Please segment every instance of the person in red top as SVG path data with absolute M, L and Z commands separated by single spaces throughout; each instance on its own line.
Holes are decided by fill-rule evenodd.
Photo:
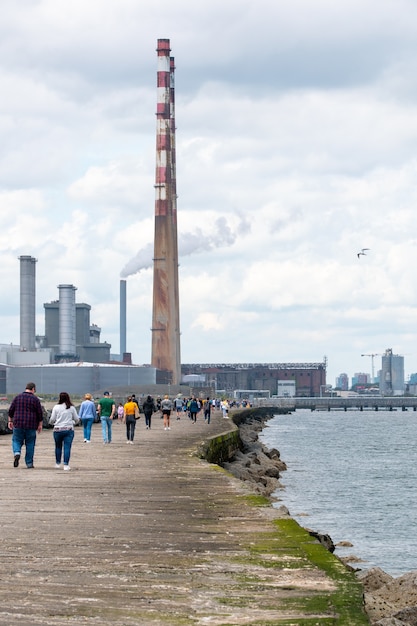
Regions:
M 9 408 L 8 415 L 8 427 L 13 431 L 12 440 L 12 448 L 14 456 L 14 467 L 18 467 L 20 459 L 23 443 L 26 447 L 25 460 L 27 468 L 34 468 L 33 462 L 36 439 L 36 435 L 41 432 L 43 424 L 43 410 L 39 399 L 35 396 L 36 388 L 36 384 L 31 382 L 26 385 L 25 391 L 14 398 Z

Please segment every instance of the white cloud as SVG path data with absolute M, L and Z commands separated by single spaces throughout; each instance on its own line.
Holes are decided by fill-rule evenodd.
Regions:
M 157 37 L 169 37 L 176 62 L 177 163 L 182 347 L 183 362 L 319 361 L 327 354 L 330 383 L 339 372 L 370 371 L 370 363 L 359 355 L 391 348 L 406 355 L 406 372 L 417 371 L 414 326 L 417 297 L 413 279 L 417 238 L 415 219 L 417 160 L 416 5 L 410 0 L 358 0 L 342 2 L 296 0 L 292 3 L 204 0 L 198 4 L 123 0 L 71 0 L 4 1 L 0 29 L 0 237 L 2 253 L 0 280 L 8 296 L 2 319 L 2 341 L 18 343 L 18 255 L 31 254 L 37 258 L 38 333 L 43 331 L 43 303 L 57 298 L 57 285 L 66 281 L 77 286 L 77 300 L 92 304 L 92 321 L 102 326 L 102 338 L 118 349 L 118 299 L 120 274 L 130 262 L 151 263 L 153 238 Z M 152 268 L 128 276 L 128 346 L 137 362 L 150 362 Z M 355 256 L 363 246 L 371 249 L 366 257 Z

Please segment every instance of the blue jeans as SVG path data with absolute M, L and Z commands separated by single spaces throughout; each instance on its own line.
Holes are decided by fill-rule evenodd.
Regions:
M 54 431 L 55 449 L 56 463 L 59 464 L 61 463 L 62 455 L 62 449 L 64 458 L 63 459 L 64 465 L 69 465 L 72 444 L 74 437 L 74 430 L 66 430 L 64 431 Z
M 103 439 L 104 443 L 110 443 L 112 439 L 112 418 L 109 416 L 102 416 L 101 418 L 102 430 Z
M 22 445 L 25 444 L 26 448 L 25 457 L 25 462 L 28 468 L 33 466 L 34 452 L 37 432 L 36 429 L 32 429 L 18 428 L 14 427 L 12 437 L 12 449 L 14 455 L 21 454 Z
M 91 437 L 92 425 L 94 421 L 94 418 L 83 418 L 82 421 L 84 433 L 84 437 L 87 441 L 91 441 Z

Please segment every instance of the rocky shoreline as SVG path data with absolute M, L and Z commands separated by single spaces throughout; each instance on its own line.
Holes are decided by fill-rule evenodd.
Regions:
M 265 424 L 272 416 L 262 412 L 250 411 L 239 415 L 238 419 L 233 419 L 239 428 L 240 446 L 233 458 L 226 462 L 222 463 L 223 467 L 240 480 L 251 483 L 251 487 L 258 493 L 274 502 L 273 492 L 280 487 L 280 473 L 287 468 L 285 462 L 281 460 L 279 451 L 273 448 L 269 449 L 260 442 L 258 435 L 263 429 Z M 392 577 L 379 568 L 374 568 L 367 570 L 359 570 L 352 567 L 342 559 L 347 567 L 355 570 L 364 588 L 364 599 L 366 612 L 372 626 L 417 626 L 417 570 L 396 578 Z M 336 547 L 330 537 L 307 529 L 310 534 L 316 538 L 332 553 Z M 277 508 L 282 515 L 290 515 L 290 511 L 284 506 Z

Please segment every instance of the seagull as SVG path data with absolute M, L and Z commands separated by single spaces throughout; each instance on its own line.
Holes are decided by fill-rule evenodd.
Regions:
M 361 255 L 367 256 L 366 255 L 366 251 L 371 250 L 368 248 L 362 248 L 362 250 L 356 254 L 359 259 Z

